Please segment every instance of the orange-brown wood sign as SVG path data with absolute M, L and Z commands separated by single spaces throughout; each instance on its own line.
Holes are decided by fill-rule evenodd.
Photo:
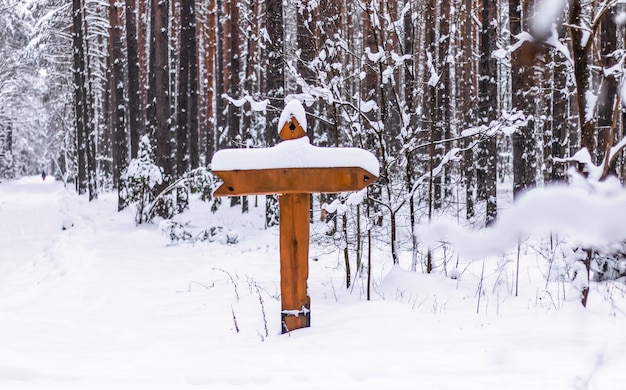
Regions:
M 284 109 L 279 128 L 279 134 L 283 142 L 273 148 L 259 149 L 233 149 L 217 151 L 210 165 L 213 171 L 224 183 L 215 191 L 214 196 L 233 196 L 259 194 L 279 194 L 280 273 L 281 277 L 282 327 L 284 332 L 310 326 L 310 299 L 307 293 L 310 193 L 331 193 L 361 190 L 376 180 L 378 175 L 378 162 L 375 156 L 364 150 L 352 148 L 319 148 L 310 145 L 306 135 L 304 110 L 298 102 L 292 102 Z

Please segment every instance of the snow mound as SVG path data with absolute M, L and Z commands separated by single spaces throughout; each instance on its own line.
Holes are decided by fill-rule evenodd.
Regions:
M 379 163 L 377 158 L 371 153 L 365 150 L 357 148 L 342 148 L 318 147 L 311 145 L 307 136 L 301 138 L 282 142 L 272 148 L 248 149 L 226 149 L 218 151 L 214 156 L 211 163 L 211 170 L 216 171 L 239 170 L 253 170 L 287 168 L 321 168 L 344 167 L 361 167 L 375 176 L 379 176 Z

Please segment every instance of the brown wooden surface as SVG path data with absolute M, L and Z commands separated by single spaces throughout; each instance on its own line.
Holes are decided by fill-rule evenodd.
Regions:
M 290 120 L 285 123 L 279 132 L 279 135 L 282 140 L 288 140 L 301 138 L 307 135 L 304 129 L 296 119 L 292 117 Z
M 303 193 L 299 194 L 288 194 L 280 196 L 279 200 L 280 212 L 280 262 L 281 284 L 281 297 L 283 314 L 286 311 L 301 311 L 303 307 L 308 310 L 310 306 L 310 299 L 307 293 L 309 236 L 309 216 L 310 198 L 309 194 Z M 283 332 L 310 326 L 309 316 L 302 314 L 298 316 L 290 315 L 282 315 L 283 322 Z
M 213 172 L 225 182 L 215 191 L 214 196 L 227 196 L 273 194 L 314 193 L 331 193 L 361 190 L 378 178 L 360 167 L 338 167 L 334 168 L 286 168 L 254 170 L 215 171 Z

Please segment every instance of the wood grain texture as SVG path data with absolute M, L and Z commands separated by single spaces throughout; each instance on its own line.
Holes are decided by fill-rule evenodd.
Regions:
M 348 191 L 358 191 L 375 181 L 377 177 L 360 167 L 334 167 L 332 168 L 284 168 L 253 170 L 215 171 L 213 172 L 225 182 L 214 192 L 214 196 L 228 196 L 274 194 L 315 193 L 334 193 Z
M 285 123 L 279 132 L 279 135 L 282 140 L 288 140 L 301 138 L 306 136 L 306 132 L 297 119 L 292 117 L 289 121 L 285 122 Z
M 286 194 L 279 197 L 280 215 L 280 264 L 282 313 L 303 311 L 303 307 L 307 313 L 298 315 L 281 315 L 283 322 L 283 332 L 310 326 L 309 319 L 310 299 L 307 293 L 309 238 L 309 216 L 310 198 L 309 194 Z

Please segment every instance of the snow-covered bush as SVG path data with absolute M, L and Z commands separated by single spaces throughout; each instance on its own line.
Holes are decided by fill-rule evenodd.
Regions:
M 608 152 L 599 166 L 595 164 L 587 149 L 583 148 L 568 159 L 562 159 L 558 162 L 569 164 L 568 174 L 571 187 L 588 192 L 592 196 L 603 198 L 609 201 L 624 195 L 624 189 L 614 173 L 616 158 L 626 145 L 626 137 Z M 626 276 L 626 242 L 622 241 L 605 242 L 601 245 L 591 245 L 583 246 L 586 256 L 579 256 L 576 260 L 580 263 L 579 269 L 585 272 L 586 285 L 581 285 L 581 290 L 583 297 L 583 304 L 585 304 L 589 288 L 588 284 L 590 280 L 597 281 L 615 280 Z
M 201 231 L 196 237 L 196 240 L 199 241 L 218 242 L 222 244 L 235 244 L 239 242 L 239 235 L 237 231 L 230 229 L 226 229 L 222 227 L 216 226 L 211 226 Z
M 174 245 L 182 241 L 193 243 L 198 241 L 203 242 L 218 242 L 225 245 L 228 244 L 235 244 L 239 242 L 239 236 L 236 230 L 226 229 L 220 226 L 210 226 L 194 234 L 189 228 L 188 224 L 184 224 L 170 220 L 164 220 L 159 224 L 159 228 L 162 234 L 170 240 L 170 244 Z
M 604 281 L 615 280 L 626 276 L 626 243 L 622 243 L 612 250 L 606 250 L 602 252 L 594 252 L 592 255 L 590 266 L 593 273 L 593 281 Z
M 191 193 L 196 193 L 200 194 L 200 198 L 206 202 L 211 203 L 211 211 L 215 212 L 221 203 L 221 199 L 213 197 L 214 190 L 218 187 L 218 183 L 215 177 L 210 170 L 204 167 L 199 167 L 183 175 L 160 192 L 149 205 L 146 212 L 149 221 L 155 216 L 157 208 L 159 208 L 159 215 L 167 219 L 169 219 L 187 209 L 189 205 L 189 198 Z
M 171 244 L 175 244 L 182 240 L 183 241 L 190 241 L 193 235 L 186 229 L 186 225 L 184 225 L 178 222 L 170 220 L 163 220 L 159 225 L 159 229 L 163 235 L 167 236 L 170 240 Z
M 136 208 L 135 219 L 137 225 L 150 220 L 149 211 L 148 207 L 153 199 L 152 192 L 155 186 L 161 184 L 163 179 L 161 168 L 154 163 L 153 151 L 148 136 L 143 136 L 139 144 L 138 157 L 131 160 L 125 173 L 122 177 L 124 189 L 124 197 L 128 203 L 134 204 Z

